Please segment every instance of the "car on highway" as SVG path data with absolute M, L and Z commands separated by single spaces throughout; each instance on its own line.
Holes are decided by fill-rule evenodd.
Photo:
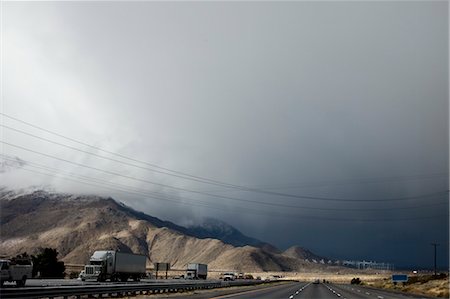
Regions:
M 320 280 L 319 279 L 315 279 L 313 282 L 313 284 L 319 284 L 320 282 Z
M 234 281 L 236 278 L 235 273 L 231 272 L 227 272 L 222 275 L 224 276 L 222 276 L 224 281 Z

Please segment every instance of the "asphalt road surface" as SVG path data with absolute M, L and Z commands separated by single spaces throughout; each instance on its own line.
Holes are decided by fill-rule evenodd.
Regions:
M 217 289 L 194 292 L 194 294 L 185 295 L 180 293 L 173 295 L 173 298 L 180 299 L 184 298 L 189 299 L 224 299 L 228 298 L 237 299 L 258 298 L 275 299 L 279 298 L 284 299 L 348 299 L 396 299 L 431 298 L 431 297 L 411 295 L 369 288 L 360 286 L 339 284 L 325 284 L 321 283 L 317 284 L 304 282 L 290 282 L 274 285 L 239 287 Z M 27 281 L 26 287 L 54 286 L 99 285 L 107 285 L 113 283 L 83 282 L 76 280 L 43 280 L 33 279 Z M 141 283 L 161 283 L 161 281 L 151 280 L 145 280 Z M 180 282 L 177 280 L 166 280 L 165 283 L 175 283 Z M 162 298 L 172 298 L 168 294 L 160 296 Z M 154 295 L 150 298 L 161 298 Z M 129 281 L 130 284 L 136 283 Z
M 295 282 L 291 283 L 252 289 L 243 291 L 239 290 L 229 291 L 231 290 L 219 290 L 187 296 L 176 296 L 177 299 L 185 298 L 188 299 L 246 299 L 250 298 L 271 299 L 347 299 L 397 299 L 430 298 L 430 297 L 410 295 L 400 294 L 382 290 L 375 290 L 363 287 L 350 285 L 320 284 Z

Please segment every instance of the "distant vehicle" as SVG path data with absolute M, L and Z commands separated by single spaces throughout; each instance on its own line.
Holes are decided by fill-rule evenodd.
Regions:
M 320 282 L 320 280 L 319 279 L 315 279 L 313 282 L 313 284 L 319 284 Z
M 117 281 L 119 280 L 124 282 L 131 278 L 136 281 L 138 281 L 146 275 L 146 256 L 142 255 L 125 253 L 114 251 L 95 251 L 91 257 L 88 265 L 85 265 L 83 276 L 80 272 L 81 280 L 94 279 L 98 281 L 106 281 L 108 278 L 112 281 Z
M 12 282 L 16 281 L 16 286 L 21 287 L 25 285 L 27 279 L 32 277 L 33 265 L 31 260 L 18 260 L 14 261 L 8 260 L 0 260 L 0 283 L 2 287 L 5 281 Z
M 238 273 L 236 277 L 236 279 L 244 279 L 244 273 Z
M 188 264 L 186 274 L 186 279 L 206 279 L 208 270 L 207 271 L 207 266 L 206 264 L 190 263 L 192 264 Z
M 247 275 L 244 275 L 244 279 L 249 280 L 253 280 L 254 279 L 253 275 L 249 274 L 245 274 Z
M 222 275 L 224 276 L 222 276 L 224 281 L 234 281 L 236 278 L 235 273 L 231 272 L 227 272 Z

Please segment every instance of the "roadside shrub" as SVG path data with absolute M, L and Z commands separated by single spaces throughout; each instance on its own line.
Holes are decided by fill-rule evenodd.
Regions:
M 32 256 L 33 264 L 34 265 L 33 270 L 33 276 L 35 277 L 37 273 L 40 273 L 39 277 L 44 278 L 64 278 L 65 274 L 65 269 L 64 262 L 58 261 L 57 257 L 58 253 L 56 249 L 50 248 L 43 248 L 37 256 Z
M 354 278 L 351 280 L 351 284 L 356 284 L 357 285 L 361 284 L 361 282 L 360 278 Z

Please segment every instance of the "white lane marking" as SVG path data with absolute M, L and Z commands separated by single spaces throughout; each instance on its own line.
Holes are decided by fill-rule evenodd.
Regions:
M 297 291 L 296 290 L 295 294 L 291 295 L 289 298 L 289 299 L 293 299 L 295 296 L 299 294 L 299 292 L 302 292 L 304 288 L 305 288 L 311 283 L 309 283 L 305 285 Z
M 384 297 L 382 296 L 377 296 L 378 299 L 384 299 Z
M 370 295 L 370 293 L 368 292 L 364 293 L 367 295 Z
M 327 285 L 325 285 L 327 288 L 337 296 L 339 297 L 343 296 L 339 293 L 338 293 L 330 287 Z M 347 299 L 345 297 L 342 298 Z

